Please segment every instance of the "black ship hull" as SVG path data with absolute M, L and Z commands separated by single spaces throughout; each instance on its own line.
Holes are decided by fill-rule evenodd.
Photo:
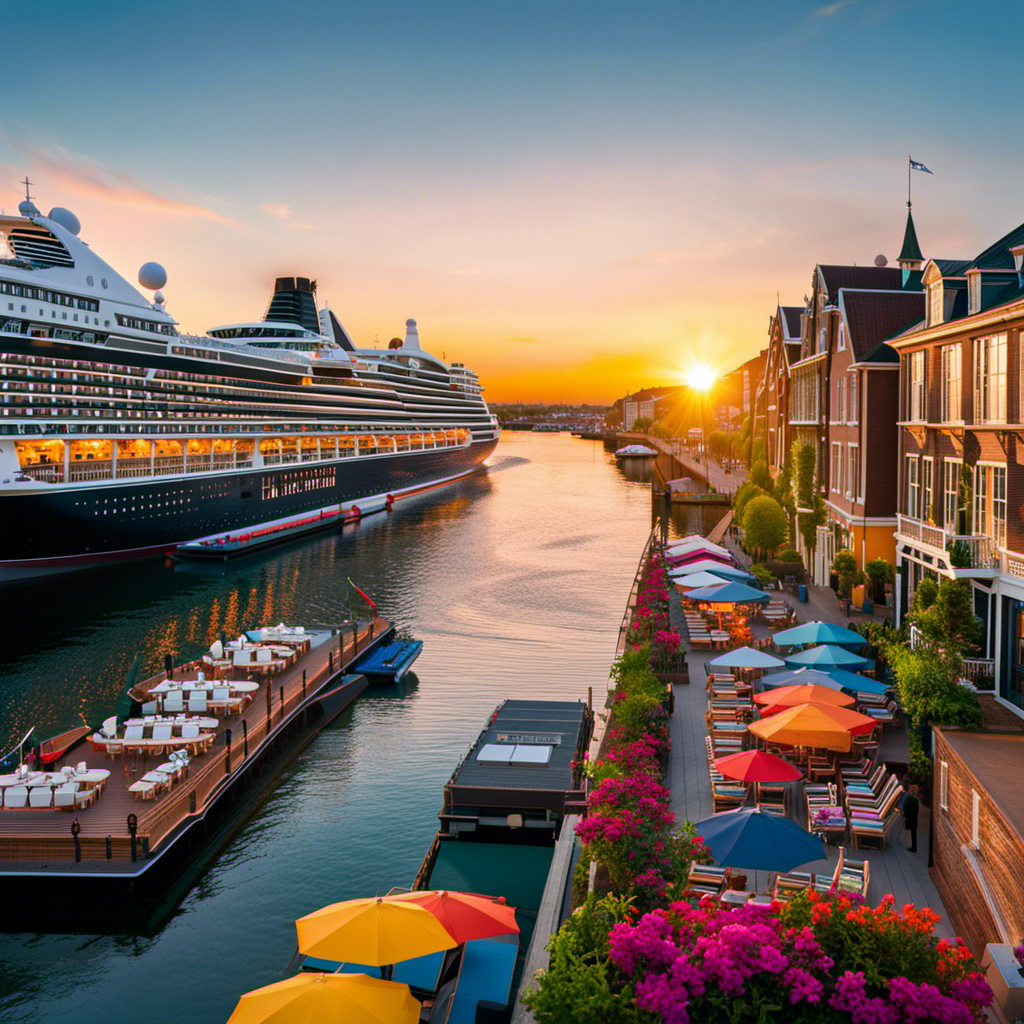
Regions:
M 475 471 L 497 446 L 495 438 L 461 447 L 296 464 L 159 479 L 150 478 L 79 488 L 35 488 L 30 492 L 8 492 L 2 496 L 3 520 L 18 527 L 0 533 L 0 583 L 61 573 L 111 561 L 152 557 L 170 552 L 180 544 L 222 532 L 243 530 L 256 524 L 314 511 L 333 505 L 349 505 L 390 494 L 395 498 L 445 484 Z

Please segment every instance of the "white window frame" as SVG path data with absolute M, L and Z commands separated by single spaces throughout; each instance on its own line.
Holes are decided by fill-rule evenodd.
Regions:
M 940 350 L 941 374 L 941 411 L 942 421 L 948 423 L 958 423 L 963 421 L 962 390 L 962 346 L 958 343 L 942 346 Z M 952 385 L 956 382 L 955 395 Z
M 910 353 L 908 359 L 908 420 L 912 422 L 924 422 L 927 418 L 927 363 L 926 352 L 922 349 Z
M 833 418 L 833 422 L 840 423 L 846 422 L 845 398 L 845 379 L 841 376 L 837 379 L 836 386 L 836 409 Z
M 968 284 L 969 306 L 968 314 L 973 314 L 979 312 L 981 307 L 981 273 L 967 274 Z
M 908 454 L 905 458 L 905 506 L 908 517 L 920 521 L 920 479 L 919 456 Z
M 948 813 L 949 809 L 948 778 L 948 762 L 942 760 L 940 764 L 939 801 L 940 808 Z
M 826 351 L 827 345 L 827 327 L 822 326 L 819 330 L 817 354 L 820 354 Z
M 929 507 L 933 509 L 932 519 L 934 519 L 934 460 L 932 456 L 922 456 L 920 473 L 922 514 L 920 518 L 924 521 L 928 520 L 928 513 Z
M 844 322 L 840 322 L 838 333 L 837 346 L 837 351 L 843 351 L 847 348 L 846 341 L 846 331 Z
M 859 443 L 851 442 L 847 444 L 847 459 L 848 463 L 847 474 L 847 485 L 846 496 L 854 501 L 860 500 L 860 472 Z
M 943 322 L 944 314 L 944 289 L 942 279 L 932 282 L 928 287 L 928 325 L 933 326 Z
M 841 494 L 842 464 L 842 445 L 838 442 L 833 442 L 831 446 L 832 451 L 831 468 L 832 479 L 830 481 L 830 490 L 834 493 Z
M 947 458 L 943 460 L 943 527 L 947 533 L 955 533 L 956 522 L 960 508 L 959 482 L 963 464 L 962 460 Z
M 1006 423 L 1007 404 L 1008 336 L 1005 331 L 996 334 L 974 339 L 974 423 Z
M 847 423 L 854 425 L 858 422 L 859 415 L 858 400 L 858 376 L 856 372 L 852 372 L 850 376 Z

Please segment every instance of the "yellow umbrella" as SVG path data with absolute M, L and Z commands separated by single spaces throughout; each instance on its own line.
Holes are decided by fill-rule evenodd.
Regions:
M 382 966 L 452 948 L 458 944 L 432 913 L 415 903 L 387 900 L 380 896 L 346 901 L 330 905 L 296 921 L 299 949 L 304 954 L 328 960 Z
M 344 1020 L 347 1024 L 417 1024 L 422 1006 L 412 995 L 408 985 L 371 978 L 364 974 L 341 975 L 335 974 L 304 973 L 242 995 L 227 1024 L 322 1024 L 326 1021 Z
M 852 745 L 852 735 L 870 731 L 877 726 L 876 720 L 849 709 L 810 703 L 798 705 L 749 725 L 747 730 L 761 738 L 786 745 L 811 747 L 843 752 L 849 751 Z

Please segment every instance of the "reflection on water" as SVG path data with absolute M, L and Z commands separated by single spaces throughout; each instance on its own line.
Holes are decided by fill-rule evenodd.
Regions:
M 282 549 L 215 566 L 145 564 L 84 575 L 8 592 L 3 665 L 0 669 L 0 737 L 15 737 L 33 724 L 46 735 L 68 728 L 81 712 L 92 725 L 127 705 L 124 681 L 137 651 L 142 651 L 145 671 L 157 671 L 167 650 L 186 658 L 199 653 L 219 634 L 279 621 L 329 625 L 341 619 L 349 576 L 377 601 L 382 611 L 425 643 L 413 678 L 367 693 L 297 759 L 258 810 L 181 900 L 165 907 L 171 918 L 151 934 L 103 935 L 102 912 L 83 912 L 80 934 L 0 936 L 0 1020 L 32 1020 L 204 1022 L 226 1021 L 240 992 L 278 980 L 295 947 L 294 918 L 330 902 L 410 883 L 436 829 L 443 784 L 495 705 L 505 696 L 585 699 L 589 685 L 603 692 L 625 599 L 652 519 L 649 483 L 628 481 L 601 444 L 558 434 L 506 434 L 487 473 L 399 504 L 396 510 Z M 721 510 L 674 508 L 665 527 L 672 535 L 700 528 Z

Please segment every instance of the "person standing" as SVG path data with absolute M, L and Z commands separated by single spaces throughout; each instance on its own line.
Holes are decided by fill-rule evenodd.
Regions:
M 909 832 L 910 838 L 909 852 L 917 852 L 917 833 L 919 810 L 918 790 L 916 785 L 910 785 L 903 802 L 902 809 L 904 817 L 904 828 Z

